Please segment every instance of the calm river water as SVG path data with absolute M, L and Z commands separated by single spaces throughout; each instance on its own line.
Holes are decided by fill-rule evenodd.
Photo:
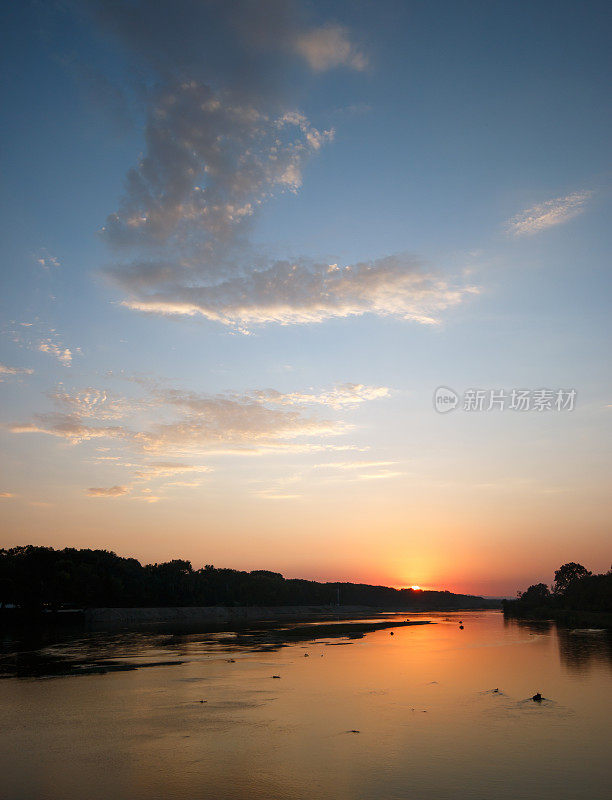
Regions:
M 113 672 L 51 677 L 9 677 L 0 681 L 0 795 L 3 800 L 264 800 L 448 800 L 571 800 L 611 797 L 612 644 L 607 634 L 559 630 L 550 625 L 506 622 L 498 611 L 457 614 L 412 615 L 411 619 L 431 619 L 434 624 L 375 631 L 355 640 L 328 638 L 301 642 L 275 650 L 228 641 L 227 634 L 82 634 L 23 654 L 23 658 L 53 664 L 75 660 L 81 665 L 107 659 L 132 665 L 178 660 L 184 663 Z M 11 664 L 17 643 L 3 640 L 4 664 Z M 546 698 L 539 705 L 530 699 L 538 691 Z

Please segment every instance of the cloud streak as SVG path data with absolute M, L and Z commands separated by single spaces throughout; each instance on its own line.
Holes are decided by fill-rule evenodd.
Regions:
M 107 488 L 101 487 L 93 487 L 86 490 L 87 495 L 91 497 L 98 497 L 115 498 L 129 494 L 131 490 L 130 487 L 126 486 L 115 485 Z
M 36 262 L 42 267 L 47 270 L 51 268 L 58 268 L 62 266 L 61 262 L 59 258 L 50 254 L 44 249 L 36 256 Z
M 88 425 L 77 414 L 66 414 L 52 412 L 35 415 L 31 421 L 22 423 L 16 423 L 10 426 L 11 433 L 38 433 L 64 439 L 71 444 L 79 444 L 93 439 L 128 438 L 127 430 L 119 426 L 106 426 Z
M 32 375 L 34 371 L 33 369 L 20 367 L 14 367 L 6 365 L 7 364 L 0 363 L 0 382 L 1 382 L 8 377 L 12 377 L 26 375 Z
M 53 356 L 62 364 L 67 367 L 71 366 L 73 357 L 72 351 L 61 343 L 56 334 L 52 331 L 52 335 L 44 339 L 39 342 L 37 348 L 40 352 L 48 354 Z
M 148 313 L 167 315 L 199 316 L 242 330 L 248 330 L 248 326 L 276 323 L 281 325 L 319 323 L 336 318 L 344 318 L 371 314 L 398 318 L 424 324 L 434 325 L 439 323 L 443 312 L 460 304 L 480 290 L 462 278 L 452 280 L 423 269 L 417 261 L 404 256 L 392 256 L 371 262 L 364 262 L 346 266 L 299 263 L 280 261 L 264 269 L 209 285 L 183 285 L 160 281 L 156 274 L 147 283 L 142 271 L 136 268 L 124 275 L 115 272 L 114 276 L 125 289 L 132 290 L 132 297 L 122 302 L 129 308 Z
M 209 464 L 198 463 L 196 459 L 223 456 L 299 455 L 319 453 L 361 451 L 368 449 L 338 439 L 352 430 L 353 426 L 337 414 L 365 403 L 388 398 L 391 392 L 388 387 L 351 383 L 338 384 L 323 390 L 281 392 L 273 389 L 247 391 L 241 393 L 209 394 L 170 387 L 148 378 L 131 378 L 130 383 L 138 387 L 137 396 L 119 396 L 105 389 L 89 388 L 71 391 L 64 389 L 48 394 L 49 398 L 59 410 L 38 414 L 29 420 L 8 426 L 14 434 L 41 434 L 61 440 L 72 446 L 100 441 L 103 454 L 90 461 L 106 472 L 120 470 L 123 477 L 111 486 L 94 486 L 85 490 L 90 497 L 118 497 L 134 490 L 133 498 L 155 503 L 161 498 L 159 491 L 163 486 L 198 487 L 202 477 L 215 471 Z M 269 491 L 269 486 L 261 496 L 270 499 L 285 499 L 286 491 Z M 377 468 L 386 462 L 357 462 L 355 468 Z M 322 409 L 328 412 L 323 416 L 314 412 Z M 125 470 L 129 470 L 129 481 L 124 480 Z M 156 490 L 141 487 L 152 483 Z M 190 457 L 190 463 L 179 459 Z
M 163 479 L 180 475 L 199 473 L 207 473 L 212 472 L 212 467 L 201 465 L 194 465 L 171 462 L 158 462 L 156 463 L 150 463 L 145 465 L 135 473 L 137 477 L 146 480 Z M 190 483 L 185 483 L 182 485 L 200 485 L 192 482 Z
M 214 395 L 166 387 L 151 381 L 138 379 L 136 383 L 144 389 L 144 395 L 133 398 L 112 396 L 108 391 L 89 388 L 71 393 L 64 391 L 52 393 L 50 399 L 65 410 L 37 414 L 29 421 L 13 424 L 9 429 L 15 433 L 39 433 L 63 439 L 73 445 L 97 439 L 115 441 L 141 454 L 166 453 L 175 456 L 182 453 L 299 452 L 322 451 L 328 446 L 317 440 L 343 435 L 352 428 L 343 420 L 325 418 L 293 408 L 302 405 L 319 405 L 334 411 L 388 396 L 389 388 L 354 384 L 341 384 L 326 391 L 282 393 L 271 389 L 236 394 Z M 191 471 L 205 472 L 210 468 L 159 461 L 143 464 L 136 475 L 145 479 Z M 338 445 L 333 449 L 347 449 L 351 445 Z M 105 461 L 115 458 L 106 454 Z
M 252 393 L 255 398 L 264 402 L 281 405 L 303 405 L 316 404 L 325 405 L 336 410 L 361 404 L 365 402 L 390 396 L 390 388 L 382 386 L 367 386 L 362 384 L 346 383 L 337 385 L 330 390 L 318 393 L 303 393 L 299 392 L 283 393 L 273 390 L 262 390 Z
M 398 462 L 392 461 L 345 461 L 343 462 L 327 462 L 314 465 L 314 469 L 328 469 L 346 471 L 377 468 L 392 466 Z
M 348 32 L 343 26 L 329 24 L 319 28 L 313 29 L 300 34 L 295 38 L 295 49 L 306 61 L 314 72 L 322 72 L 337 67 L 343 66 L 359 71 L 364 70 L 368 65 L 368 57 L 352 43 Z
M 567 222 L 584 212 L 586 203 L 592 196 L 594 192 L 585 190 L 572 193 L 562 197 L 555 198 L 533 206 L 512 217 L 506 224 L 506 230 L 509 235 L 516 236 L 532 235 L 544 230 Z
M 68 416 L 72 415 L 82 419 L 111 420 L 118 420 L 141 409 L 156 405 L 159 401 L 152 397 L 136 399 L 116 396 L 107 390 L 89 387 L 75 392 L 69 392 L 56 390 L 48 395 L 53 402 L 64 410 Z

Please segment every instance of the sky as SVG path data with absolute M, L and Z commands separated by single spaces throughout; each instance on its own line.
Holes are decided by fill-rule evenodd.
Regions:
M 600 572 L 610 567 L 611 391 L 610 356 L 610 43 L 612 11 L 608 2 L 364 0 L 353 2 L 300 2 L 288 0 L 65 0 L 43 3 L 26 0 L 2 5 L 2 57 L 0 417 L 0 546 L 37 545 L 104 548 L 148 563 L 184 557 L 195 565 L 274 570 L 291 577 L 441 588 L 490 596 L 513 595 L 572 560 Z

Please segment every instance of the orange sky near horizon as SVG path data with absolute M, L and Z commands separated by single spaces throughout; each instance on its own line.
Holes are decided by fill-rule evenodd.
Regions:
M 20 525 L 20 537 L 5 536 L 2 545 L 33 544 L 111 549 L 123 556 L 132 556 L 144 563 L 180 558 L 189 559 L 197 569 L 207 563 L 244 570 L 269 569 L 288 576 L 326 581 L 348 581 L 401 587 L 410 585 L 488 596 L 511 596 L 535 582 L 551 582 L 555 568 L 568 561 L 579 561 L 593 571 L 607 571 L 609 564 L 606 520 L 592 520 L 589 536 L 575 538 L 576 526 L 586 524 L 569 508 L 540 501 L 522 510 L 509 503 L 474 504 L 473 498 L 457 496 L 446 508 L 434 507 L 421 492 L 420 503 L 398 500 L 397 488 L 376 483 L 376 492 L 360 489 L 341 501 L 321 493 L 315 502 L 298 498 L 275 502 L 243 497 L 242 502 L 231 504 L 231 495 L 202 491 L 197 501 L 191 491 L 178 501 L 147 503 L 89 498 L 78 494 L 33 505 L 17 498 L 3 506 L 7 531 Z

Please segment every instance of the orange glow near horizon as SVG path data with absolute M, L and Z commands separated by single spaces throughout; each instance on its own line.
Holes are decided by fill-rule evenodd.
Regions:
M 609 540 L 603 502 L 589 506 L 592 517 L 587 520 L 555 494 L 555 504 L 512 508 L 498 501 L 473 509 L 470 504 L 477 498 L 466 495 L 445 507 L 414 497 L 410 506 L 394 497 L 394 490 L 372 481 L 356 495 L 352 483 L 339 494 L 312 488 L 316 503 L 290 499 L 281 505 L 250 496 L 244 486 L 225 487 L 220 472 L 211 474 L 205 487 L 193 492 L 175 486 L 158 504 L 138 503 L 127 497 L 91 498 L 68 486 L 36 495 L 45 505 L 33 505 L 24 487 L 16 486 L 14 498 L 1 499 L 4 548 L 24 544 L 107 549 L 147 564 L 181 558 L 191 561 L 196 570 L 209 563 L 219 567 L 245 570 L 268 569 L 288 577 L 332 582 L 341 581 L 427 590 L 441 590 L 490 597 L 511 596 L 535 583 L 552 581 L 555 568 L 569 561 L 578 561 L 594 572 L 604 572 L 609 566 Z M 41 449 L 49 463 L 57 454 L 49 442 Z M 75 457 L 75 449 L 60 451 L 61 458 Z M 579 529 L 585 533 L 577 542 L 575 532 Z M 217 473 L 219 495 L 213 491 Z M 176 497 L 171 492 L 185 492 Z

